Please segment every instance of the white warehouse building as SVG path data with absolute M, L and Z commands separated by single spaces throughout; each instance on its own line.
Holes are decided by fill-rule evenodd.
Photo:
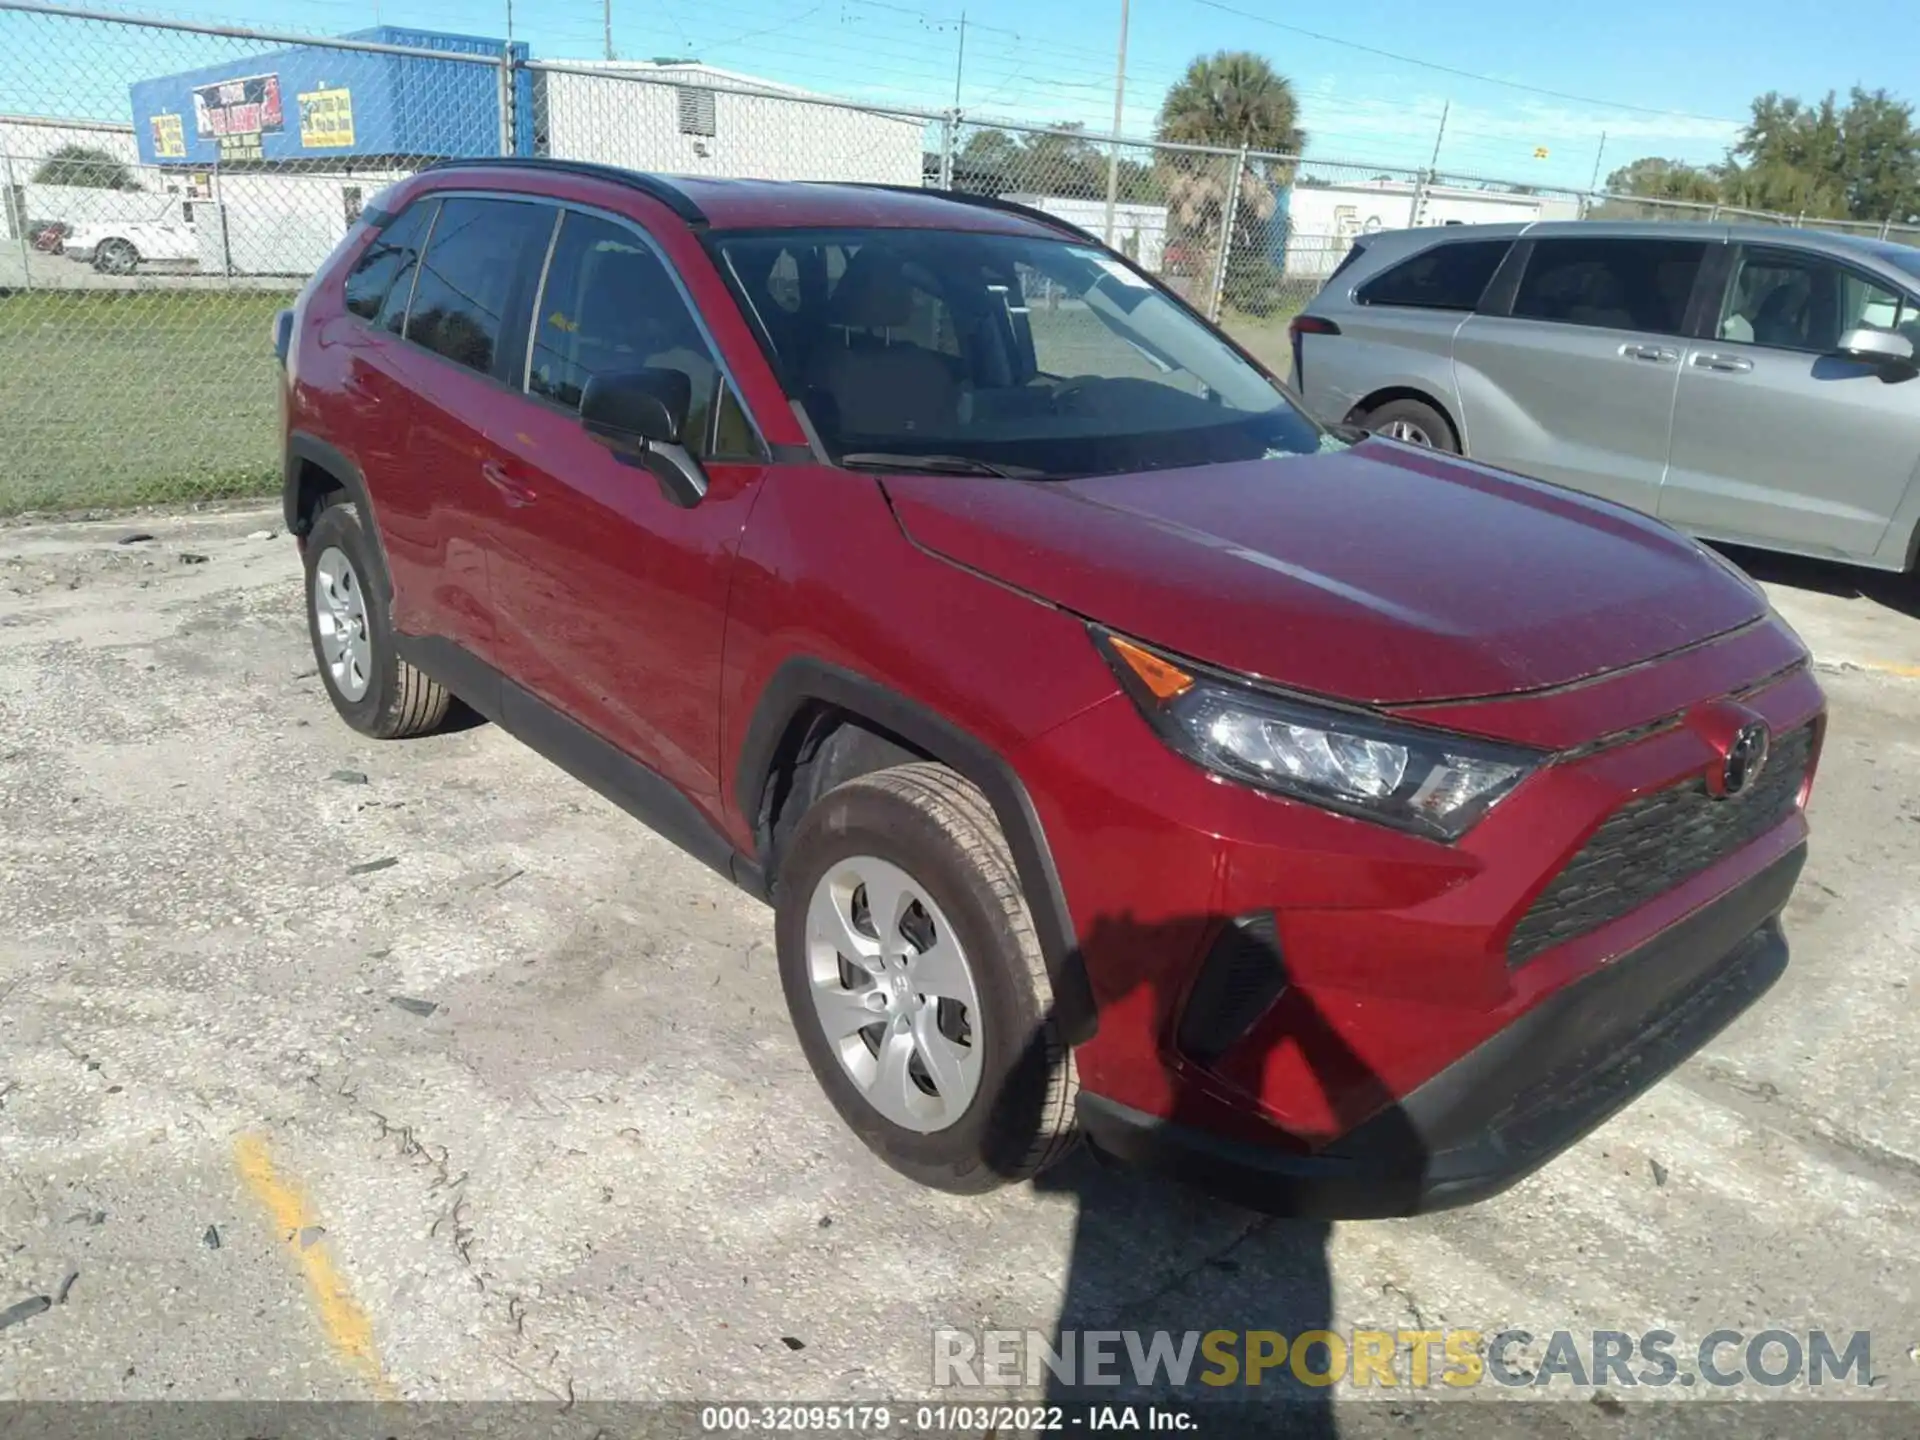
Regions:
M 1378 231 L 1430 226 L 1569 219 L 1581 218 L 1578 200 L 1569 196 L 1529 194 L 1433 184 L 1422 188 L 1407 180 L 1381 179 L 1348 183 L 1318 183 L 1302 179 L 1288 191 L 1284 273 L 1291 278 L 1322 278 L 1331 274 L 1358 238 Z
M 542 66 L 533 71 L 534 147 L 538 154 L 673 174 L 801 180 L 854 181 L 921 185 L 926 122 L 851 109 L 825 96 L 693 62 L 569 62 L 561 69 Z

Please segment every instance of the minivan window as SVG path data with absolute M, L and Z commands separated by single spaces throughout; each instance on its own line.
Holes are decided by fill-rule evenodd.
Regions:
M 1393 266 L 1361 285 L 1354 296 L 1358 303 L 1460 311 L 1474 310 L 1499 266 L 1511 248 L 1511 241 L 1502 239 L 1439 244 Z
M 1825 354 L 1835 350 L 1843 333 L 1859 327 L 1899 331 L 1912 339 L 1920 332 L 1920 316 L 1904 296 L 1844 266 L 1812 254 L 1781 250 L 1748 248 L 1742 252 L 1726 295 L 1717 333 L 1722 340 Z
M 1318 452 L 1322 433 L 1258 369 L 1176 300 L 1097 246 L 1052 237 L 913 229 L 746 232 L 715 241 L 755 316 L 777 372 L 832 456 L 927 457 L 930 467 L 953 471 L 956 461 L 1050 477 L 1167 468 Z
M 344 282 L 346 310 L 372 322 L 378 319 L 396 281 L 403 278 L 410 287 L 412 270 L 433 209 L 431 202 L 413 204 L 376 233 Z M 404 308 L 404 292 L 400 304 Z
M 1511 311 L 1517 317 L 1580 325 L 1665 334 L 1680 334 L 1705 247 L 1701 242 L 1662 239 L 1569 237 L 1536 240 Z
M 553 208 L 527 202 L 457 197 L 444 200 L 422 261 L 406 323 L 405 338 L 478 372 L 492 374 L 510 297 L 518 280 L 538 265 L 554 221 Z
M 569 210 L 564 216 L 535 315 L 527 387 L 530 393 L 571 409 L 578 408 L 586 384 L 595 375 L 644 369 L 669 369 L 689 379 L 691 400 L 684 433 L 689 450 L 708 458 L 759 458 L 759 445 L 706 340 L 663 262 L 635 231 L 600 217 Z

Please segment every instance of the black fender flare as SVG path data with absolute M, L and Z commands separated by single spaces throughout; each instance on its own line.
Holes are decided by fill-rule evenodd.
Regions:
M 796 716 L 821 703 L 886 730 L 973 782 L 987 798 L 1006 837 L 1054 991 L 1055 1017 L 1064 1041 L 1075 1046 L 1092 1037 L 1097 1027 L 1097 1013 L 1077 935 L 1042 823 L 1017 772 L 998 751 L 937 712 L 871 678 L 814 657 L 796 656 L 780 664 L 759 695 L 737 760 L 736 793 L 741 811 L 758 826 L 766 787 L 783 742 Z
M 359 467 L 338 448 L 306 432 L 294 431 L 287 438 L 283 469 L 283 514 L 287 532 L 303 540 L 310 526 L 300 509 L 301 470 L 307 462 L 331 475 L 359 508 L 381 564 L 380 585 L 390 606 L 393 598 L 392 572 L 366 479 Z

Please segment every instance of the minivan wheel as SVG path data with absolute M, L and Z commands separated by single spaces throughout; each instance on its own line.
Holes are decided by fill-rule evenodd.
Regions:
M 1422 401 L 1398 398 L 1365 413 L 1361 421 L 1366 429 L 1378 435 L 1451 453 L 1459 453 L 1459 443 L 1450 423 L 1438 409 Z
M 859 777 L 831 790 L 809 809 L 786 846 L 775 895 L 778 960 L 789 1011 L 811 1069 L 843 1120 L 882 1160 L 923 1185 L 973 1194 L 1033 1176 L 1072 1145 L 1076 1084 L 1073 1061 L 1051 1012 L 1051 988 L 1005 838 L 979 789 L 941 765 L 914 763 Z
M 122 239 L 111 239 L 100 245 L 95 258 L 96 267 L 104 273 L 115 275 L 129 275 L 134 273 L 139 263 L 139 254 L 131 243 Z
M 305 539 L 307 611 L 311 642 L 322 682 L 336 710 L 351 728 L 377 739 L 403 738 L 430 732 L 444 721 L 451 699 L 449 691 L 398 656 L 382 596 L 386 584 L 376 551 L 363 530 L 356 505 L 341 503 L 323 509 Z

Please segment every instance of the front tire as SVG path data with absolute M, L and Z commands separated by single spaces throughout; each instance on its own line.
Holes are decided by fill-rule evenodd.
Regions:
M 451 693 L 398 655 L 383 596 L 387 582 L 376 550 L 364 530 L 357 506 L 338 502 L 322 510 L 305 539 L 307 613 L 311 641 L 322 682 L 334 707 L 350 727 L 375 739 L 405 738 L 432 732 L 446 719 Z
M 1073 1145 L 1076 1072 L 1052 1011 L 1051 987 L 1009 851 L 989 803 L 977 788 L 941 765 L 916 762 L 853 779 L 824 795 L 801 820 L 785 852 L 776 892 L 777 947 L 783 987 L 799 1041 L 818 1080 L 846 1124 L 887 1164 L 923 1185 L 958 1193 L 977 1193 L 1029 1178 L 1060 1158 Z
M 1460 444 L 1451 423 L 1437 408 L 1422 401 L 1410 399 L 1394 399 L 1365 413 L 1359 423 L 1374 434 L 1454 454 L 1460 453 Z

